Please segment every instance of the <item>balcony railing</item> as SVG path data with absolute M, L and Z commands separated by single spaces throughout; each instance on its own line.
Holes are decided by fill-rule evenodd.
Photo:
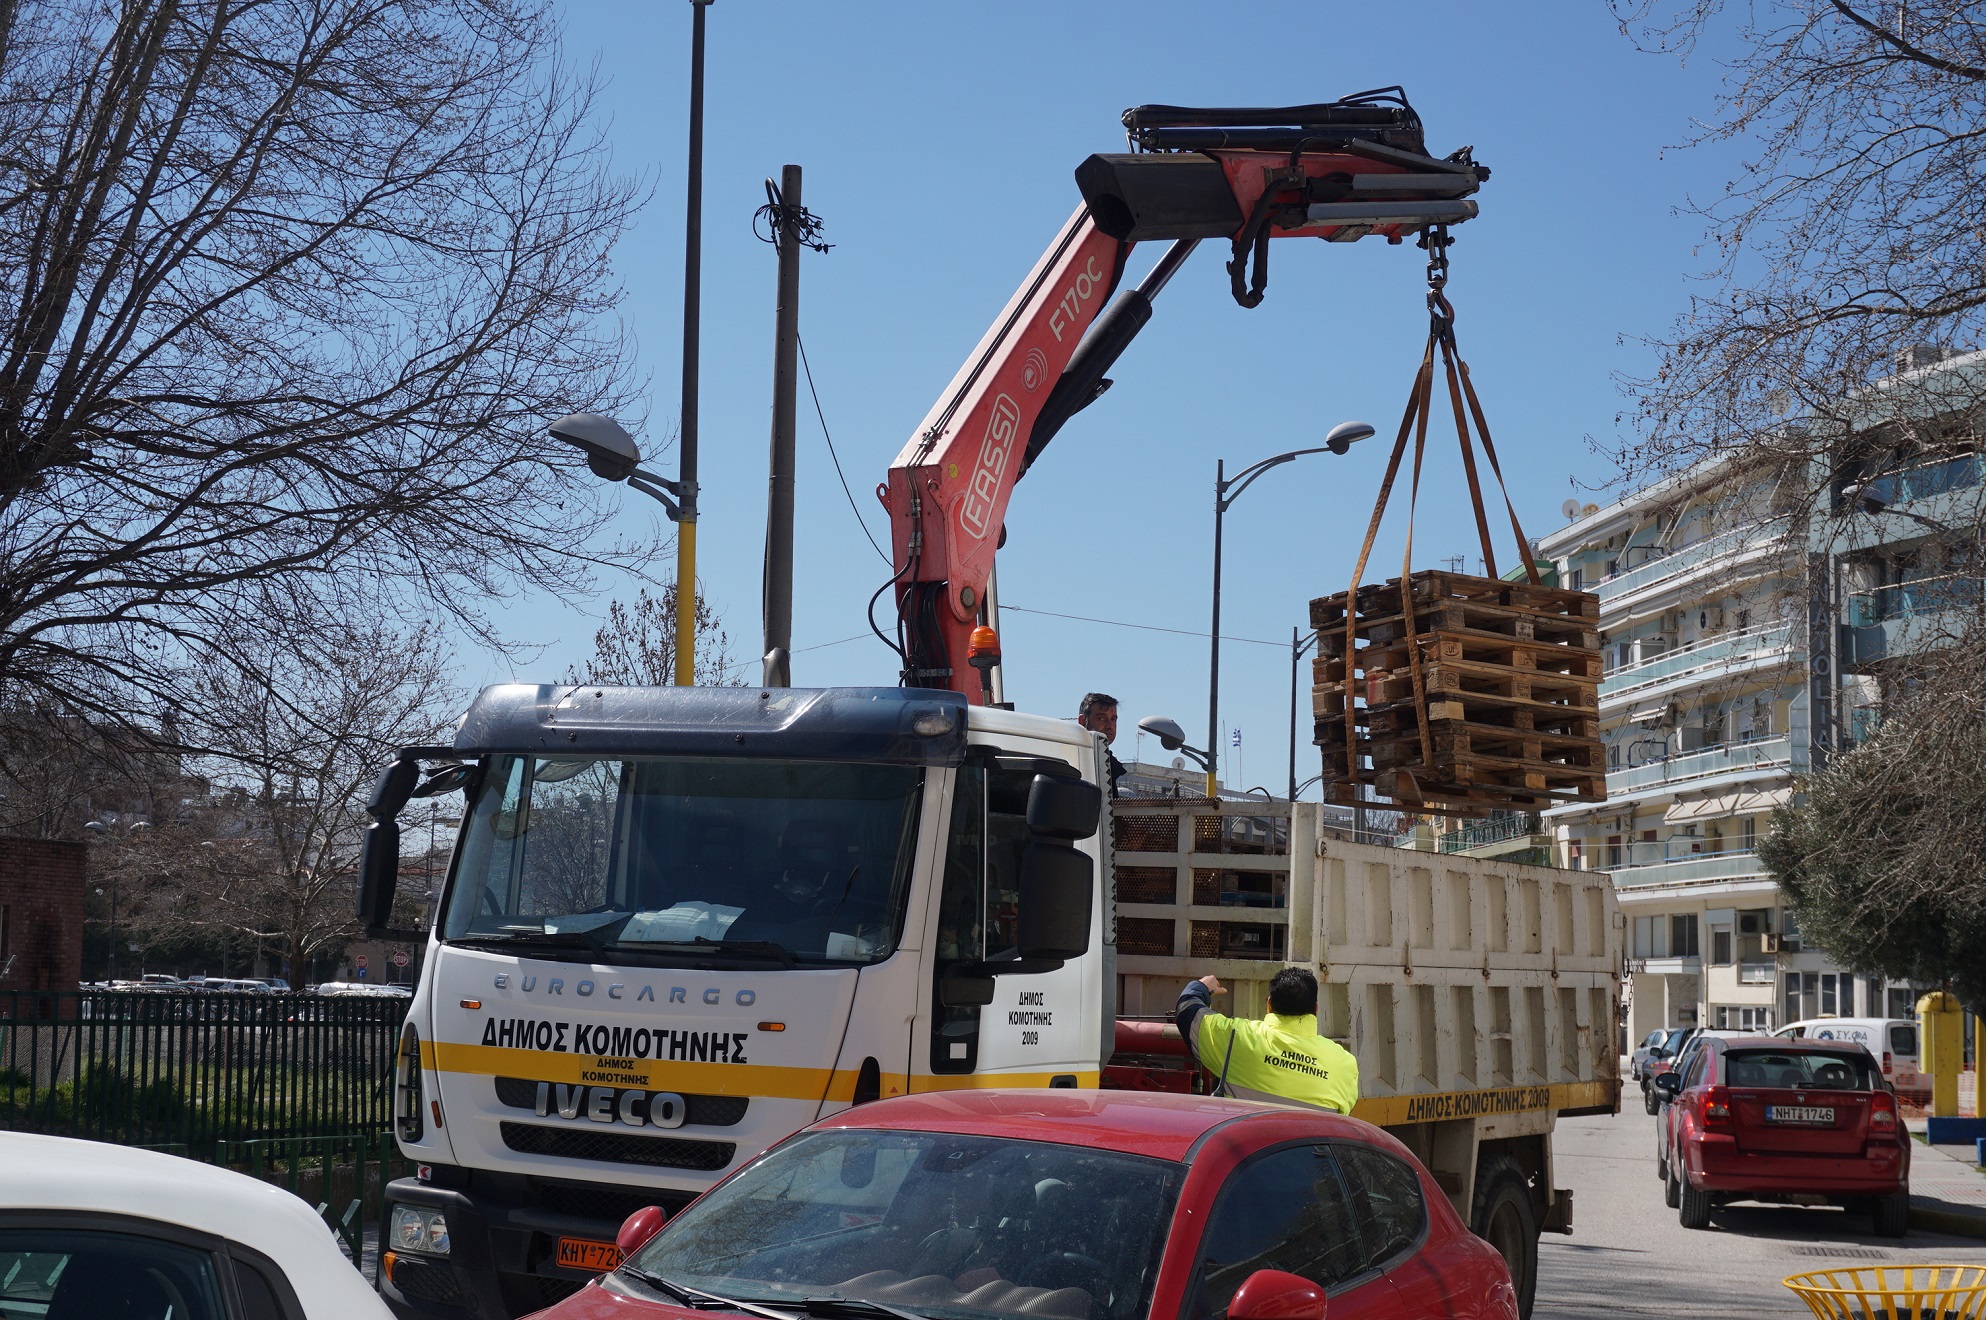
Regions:
M 1755 851 L 1736 851 L 1687 857 L 1655 864 L 1611 869 L 1611 876 L 1616 888 L 1635 888 L 1658 885 L 1741 878 L 1764 874 L 1764 868 Z
M 1883 622 L 1936 614 L 1951 609 L 1976 608 L 1986 594 L 1986 586 L 1977 572 L 1934 576 L 1850 594 L 1848 601 L 1848 621 L 1852 627 L 1870 627 Z
M 1791 737 L 1782 736 L 1745 743 L 1738 743 L 1672 757 L 1609 773 L 1607 777 L 1608 794 L 1614 796 L 1639 790 L 1751 769 L 1791 765 L 1793 753 Z
M 1509 815 L 1475 823 L 1438 835 L 1439 850 L 1444 853 L 1456 853 L 1541 833 L 1540 817 L 1535 813 L 1514 813 Z
M 1791 624 L 1781 624 L 1734 635 L 1700 642 L 1639 663 L 1618 668 L 1606 675 L 1599 688 L 1603 698 L 1619 695 L 1653 683 L 1720 666 L 1787 648 L 1791 644 L 1792 630 Z
M 1619 597 L 1689 571 L 1712 561 L 1782 543 L 1791 529 L 1790 521 L 1767 520 L 1739 527 L 1678 549 L 1659 558 L 1601 580 L 1599 584 L 1606 598 Z

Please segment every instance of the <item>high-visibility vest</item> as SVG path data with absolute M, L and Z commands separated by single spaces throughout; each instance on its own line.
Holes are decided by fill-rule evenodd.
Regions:
M 1318 1034 L 1316 1015 L 1283 1017 L 1270 1012 L 1261 1021 L 1233 1019 L 1210 1011 L 1201 1014 L 1192 1026 L 1199 1061 L 1219 1079 L 1224 1074 L 1230 1092 L 1240 1097 L 1310 1105 L 1349 1115 L 1358 1098 L 1358 1068 L 1355 1056 L 1335 1042 Z

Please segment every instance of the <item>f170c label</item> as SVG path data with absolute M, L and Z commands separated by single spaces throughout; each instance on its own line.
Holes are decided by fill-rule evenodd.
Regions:
M 480 1043 L 485 1046 L 573 1053 L 607 1059 L 649 1059 L 673 1061 L 745 1064 L 749 1033 L 618 1026 L 531 1018 L 506 1018 L 488 1020 Z

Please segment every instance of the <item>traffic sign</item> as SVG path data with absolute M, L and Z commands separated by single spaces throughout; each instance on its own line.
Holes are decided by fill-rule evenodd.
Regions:
M 368 957 L 364 954 L 357 954 L 354 959 L 354 965 L 357 970 L 364 971 L 368 966 Z
M 408 953 L 404 951 L 396 951 L 392 956 L 392 963 L 397 968 L 404 968 L 408 966 L 410 959 Z

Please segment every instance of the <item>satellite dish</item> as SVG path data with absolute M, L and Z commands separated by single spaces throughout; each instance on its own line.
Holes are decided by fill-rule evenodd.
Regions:
M 1577 519 L 1580 512 L 1580 502 L 1574 498 L 1568 498 L 1562 505 L 1562 514 L 1569 519 Z
M 1179 756 L 1174 756 L 1170 763 L 1172 769 L 1178 770 L 1182 770 L 1186 768 L 1186 762 L 1184 758 Z

